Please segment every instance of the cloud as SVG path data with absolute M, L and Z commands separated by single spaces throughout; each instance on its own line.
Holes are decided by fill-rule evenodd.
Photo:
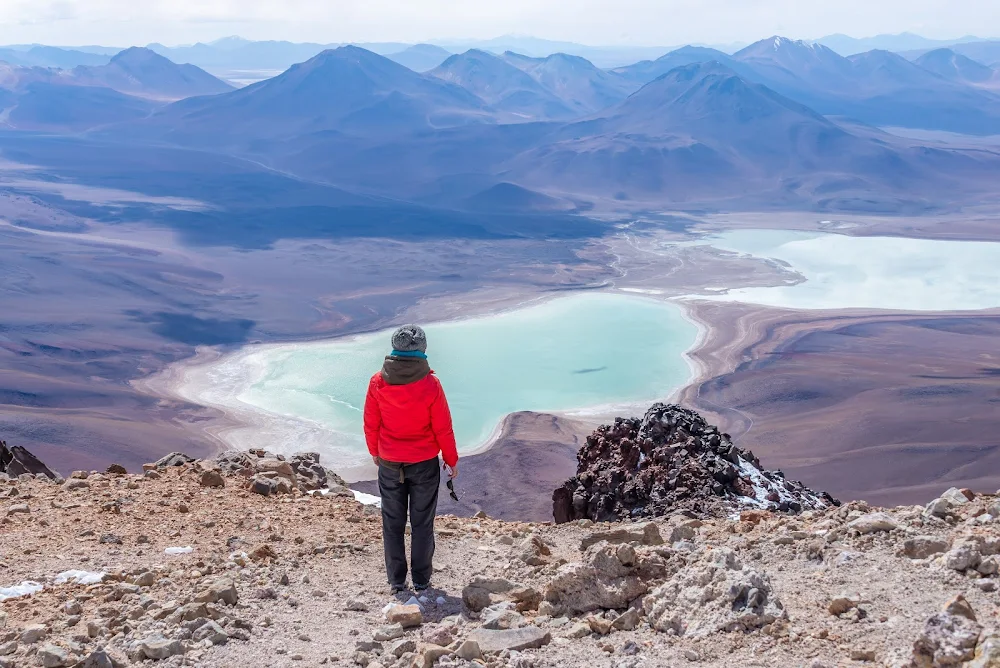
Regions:
M 79 16 L 78 9 L 78 3 L 71 0 L 56 0 L 48 2 L 19 3 L 13 7 L 20 18 L 13 21 L 22 26 L 38 24 L 43 25 L 56 22 L 76 20 Z
M 943 0 L 659 0 L 439 0 L 179 0 L 0 0 L 0 41 L 63 43 L 141 44 L 151 41 L 182 43 L 213 39 L 237 31 L 249 38 L 328 42 L 357 41 L 416 41 L 454 37 L 486 38 L 512 32 L 596 44 L 627 43 L 665 46 L 693 42 L 750 41 L 776 33 L 808 39 L 839 31 L 857 36 L 909 30 L 940 38 L 983 32 L 985 26 L 1000 26 L 1000 4 L 994 0 L 963 0 L 960 4 Z

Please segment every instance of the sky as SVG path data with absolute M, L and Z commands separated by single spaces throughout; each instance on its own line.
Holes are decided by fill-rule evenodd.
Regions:
M 667 46 L 688 43 L 726 44 L 752 41 L 775 34 L 808 40 L 837 32 L 859 37 L 908 31 L 944 40 L 971 34 L 991 38 L 989 27 L 1000 26 L 1000 0 L 129 0 L 0 0 L 0 43 L 128 46 L 159 42 L 167 45 L 188 44 L 237 34 L 249 39 L 278 39 L 326 43 L 398 41 L 417 42 L 455 38 L 485 39 L 511 33 L 595 45 Z

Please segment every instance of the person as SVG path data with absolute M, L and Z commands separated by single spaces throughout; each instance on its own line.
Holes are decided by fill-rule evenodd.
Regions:
M 434 527 L 441 473 L 438 456 L 442 457 L 450 479 L 458 476 L 458 457 L 450 409 L 441 383 L 428 364 L 426 333 L 417 325 L 405 325 L 394 332 L 392 339 L 392 352 L 385 359 L 381 370 L 373 375 L 369 383 L 364 409 L 364 430 L 368 449 L 378 469 L 378 481 L 381 500 L 384 550 L 388 582 L 394 594 L 406 589 L 407 565 L 404 542 L 404 534 L 408 513 L 411 527 L 411 576 L 414 590 L 421 591 L 429 587 L 433 570 L 432 562 L 435 549 Z

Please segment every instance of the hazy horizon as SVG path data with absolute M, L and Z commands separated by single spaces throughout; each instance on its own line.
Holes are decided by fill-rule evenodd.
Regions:
M 690 43 L 717 44 L 749 43 L 777 33 L 795 39 L 817 39 L 836 33 L 862 38 L 885 34 L 914 33 L 930 39 L 958 39 L 971 35 L 988 39 L 992 34 L 981 34 L 984 26 L 1000 24 L 1000 4 L 987 0 L 970 0 L 958 8 L 937 0 L 888 0 L 878 3 L 850 0 L 803 5 L 792 0 L 758 0 L 750 4 L 739 0 L 623 0 L 613 5 L 595 0 L 582 0 L 570 6 L 551 0 L 512 0 L 501 5 L 475 0 L 457 3 L 452 0 L 340 0 L 332 7 L 310 0 L 288 0 L 279 6 L 262 0 L 148 1 L 141 5 L 123 0 L 51 0 L 39 3 L 20 0 L 0 8 L 0 44 L 96 45 L 119 46 L 153 44 L 179 45 L 208 42 L 235 35 L 251 40 L 333 43 L 360 42 L 401 42 L 408 43 L 486 40 L 509 34 L 598 46 L 670 46 Z

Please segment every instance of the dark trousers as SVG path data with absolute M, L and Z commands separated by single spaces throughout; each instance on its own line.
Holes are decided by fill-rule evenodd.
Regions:
M 414 464 L 388 464 L 384 462 L 379 466 L 378 480 L 381 499 L 383 534 L 386 567 L 389 585 L 405 585 L 407 570 L 404 537 L 408 511 L 411 525 L 411 571 L 414 586 L 429 585 L 433 570 L 432 562 L 435 549 L 434 526 L 441 472 L 439 460 L 435 458 Z

